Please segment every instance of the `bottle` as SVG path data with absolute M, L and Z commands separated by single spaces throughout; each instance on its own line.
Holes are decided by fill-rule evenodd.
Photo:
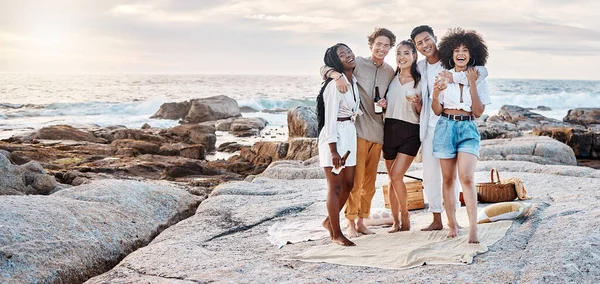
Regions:
M 374 104 L 375 114 L 382 114 L 383 110 L 382 107 L 378 106 L 377 103 L 381 98 L 380 95 L 378 86 L 376 86 L 375 89 L 375 93 Z
M 345 166 L 343 166 L 338 168 L 334 168 L 333 167 L 332 172 L 334 175 L 338 175 L 344 167 Z M 350 153 L 349 149 L 341 158 L 342 162 L 344 163 L 348 157 Z

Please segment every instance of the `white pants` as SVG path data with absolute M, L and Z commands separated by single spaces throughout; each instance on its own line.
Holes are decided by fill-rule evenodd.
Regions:
M 435 128 L 436 127 L 428 126 L 424 140 L 422 143 L 423 178 L 423 184 L 424 190 L 429 206 L 429 211 L 435 213 L 439 213 L 443 212 L 442 199 L 442 177 L 439 159 L 433 156 L 433 140 Z M 456 196 L 456 208 L 460 208 L 461 206 L 459 199 L 459 193 L 462 189 L 457 176 L 455 184 Z

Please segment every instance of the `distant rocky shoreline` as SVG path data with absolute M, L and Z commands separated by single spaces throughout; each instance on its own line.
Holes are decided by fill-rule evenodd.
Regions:
M 147 244 L 164 229 L 195 214 L 196 208 L 208 198 L 216 187 L 231 181 L 260 186 L 252 182 L 255 178 L 308 179 L 322 178 L 322 172 L 315 168 L 317 126 L 315 109 L 308 107 L 297 107 L 287 110 L 287 141 L 259 141 L 250 146 L 232 142 L 217 144 L 217 131 L 223 131 L 240 138 L 259 136 L 269 122 L 260 117 L 242 117 L 237 101 L 225 96 L 163 104 L 153 118 L 179 120 L 181 124 L 171 128 L 161 129 L 146 125 L 140 129 L 132 129 L 121 126 L 76 128 L 68 125 L 55 125 L 0 141 L 0 164 L 3 174 L 0 180 L 0 203 L 6 210 L 0 214 L 0 235 L 18 235 L 25 231 L 23 239 L 42 242 L 24 255 L 16 246 L 22 239 L 0 239 L 0 265 L 6 264 L 13 278 L 0 274 L 0 281 L 57 282 L 80 282 L 106 271 L 134 250 Z M 506 161 L 516 171 L 511 161 L 532 162 L 541 165 L 565 166 L 570 169 L 578 164 L 600 169 L 600 108 L 571 109 L 562 121 L 548 118 L 521 107 L 504 105 L 496 115 L 485 115 L 476 121 L 482 138 L 481 161 Z M 123 231 L 118 237 L 124 242 L 110 242 L 111 251 L 99 257 L 81 265 L 98 268 L 79 273 L 77 268 L 52 265 L 45 273 L 44 263 L 55 257 L 69 258 L 69 252 L 51 255 L 34 256 L 44 251 L 55 251 L 43 245 L 51 243 L 45 236 L 51 233 L 54 226 L 69 226 L 64 220 L 81 225 L 72 231 L 85 240 L 92 239 L 94 248 L 106 245 L 102 240 Z M 206 156 L 216 152 L 232 153 L 230 158 L 207 161 Z M 235 223 L 236 216 L 216 216 L 225 227 Z M 100 236 L 86 229 L 98 226 L 109 228 Z M 29 232 L 28 226 L 49 228 L 49 232 Z M 75 253 L 82 259 L 86 259 L 85 243 L 77 243 L 84 250 Z M 88 218 L 85 212 L 95 212 L 107 220 Z M 304 161 L 312 167 L 308 173 L 298 161 Z M 74 238 L 66 229 L 58 233 Z M 36 219 L 38 214 L 48 214 L 49 218 Z M 17 216 L 27 216 L 21 225 Z M 290 201 L 305 206 L 307 201 Z M 218 194 L 222 200 L 226 194 L 222 190 Z M 277 182 L 267 181 L 271 189 Z M 206 211 L 202 219 L 212 218 Z M 134 192 L 135 199 L 124 192 Z M 57 249 L 70 246 L 64 242 Z M 284 178 L 280 176 L 292 174 L 293 178 Z M 299 186 L 313 182 L 297 182 Z M 121 221 L 131 217 L 131 223 Z M 528 166 L 537 169 L 542 166 Z

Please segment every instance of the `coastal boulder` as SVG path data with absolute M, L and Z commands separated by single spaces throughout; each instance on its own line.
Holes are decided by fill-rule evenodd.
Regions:
M 217 120 L 215 124 L 215 127 L 217 131 L 229 131 L 231 127 L 231 125 L 234 121 L 234 118 L 226 118 L 228 119 Z
M 520 138 L 506 139 L 500 139 L 482 140 L 479 159 L 480 161 L 493 160 L 526 161 L 547 165 L 578 165 L 573 150 L 568 146 L 558 141 L 548 137 L 541 137 L 529 136 Z
M 151 142 L 157 144 L 163 143 L 163 139 L 157 135 L 150 133 L 146 130 L 136 129 L 120 128 L 116 128 L 118 129 L 110 130 L 106 129 L 102 129 L 95 134 L 99 135 L 110 142 L 117 140 L 124 139 L 130 139 Z
M 530 131 L 537 126 L 541 124 L 562 124 L 562 122 L 558 120 L 546 117 L 537 113 L 532 112 L 524 108 L 518 106 L 512 105 L 503 105 L 498 112 L 497 116 L 501 118 L 503 121 L 515 124 L 518 130 Z
M 207 98 L 191 100 L 191 106 L 189 112 L 182 120 L 188 123 L 197 123 L 222 119 L 233 117 L 240 117 L 241 115 L 239 107 L 235 100 L 226 96 L 221 95 Z
M 578 108 L 569 110 L 563 121 L 571 123 L 581 124 L 587 126 L 593 124 L 600 124 L 600 108 Z
M 600 158 L 600 129 L 592 127 L 591 128 L 587 128 L 581 125 L 573 125 L 568 127 L 552 126 L 542 126 L 535 128 L 532 132 L 533 135 L 544 136 L 549 136 L 567 145 L 572 148 L 576 157 L 581 158 Z
M 203 123 L 201 124 L 184 124 L 167 129 L 163 130 L 159 133 L 164 137 L 171 142 L 181 142 L 189 144 L 200 144 L 204 145 L 207 152 L 215 152 L 216 136 L 216 131 L 215 127 L 213 123 Z
M 150 118 L 170 119 L 173 120 L 181 119 L 187 116 L 190 110 L 192 103 L 191 101 L 186 101 L 182 102 L 165 103 L 161 105 L 159 110 L 152 116 Z
M 274 161 L 285 159 L 288 151 L 289 146 L 287 142 L 279 142 L 263 141 L 259 141 L 249 148 L 245 147 L 240 150 L 240 156 L 251 162 L 255 165 L 265 164 L 267 165 Z
M 316 138 L 293 138 L 288 141 L 289 147 L 286 158 L 288 160 L 300 160 L 302 161 L 307 160 L 313 157 L 318 156 L 318 146 Z
M 287 115 L 288 129 L 289 133 L 288 136 L 289 138 L 302 137 L 317 137 L 318 133 L 318 128 L 317 115 L 314 107 L 297 106 L 288 110 Z
M 90 183 L 65 189 L 49 196 L 7 196 L 0 198 L 0 274 L 0 283 L 81 283 L 94 276 L 109 270 L 130 253 L 147 244 L 164 229 L 194 214 L 196 208 L 202 199 L 188 193 L 184 190 L 163 184 L 143 183 L 135 181 L 101 180 Z
M 151 118 L 174 119 L 181 119 L 187 123 L 199 123 L 209 121 L 214 121 L 231 117 L 237 117 L 241 116 L 240 109 L 236 101 L 229 97 L 221 95 L 222 96 L 216 96 L 198 99 L 177 103 L 164 103 L 160 108 Z
M 234 135 L 238 137 L 244 137 L 255 136 L 259 134 L 261 130 L 265 128 L 267 124 L 267 122 L 264 118 L 260 117 L 253 117 L 249 118 L 239 118 L 234 120 L 230 126 L 230 132 Z
M 48 175 L 39 163 L 34 161 L 29 162 L 20 166 L 12 164 L 6 156 L 0 154 L 0 195 L 12 195 L 35 194 L 42 195 L 49 194 L 58 184 L 54 176 Z
M 166 143 L 161 146 L 158 153 L 159 155 L 170 156 L 179 156 L 191 159 L 198 159 L 202 160 L 205 159 L 205 149 L 204 145 L 200 144 L 192 144 L 192 145 L 184 143 Z
M 32 136 L 33 139 L 42 140 L 65 140 L 84 141 L 96 143 L 107 143 L 106 139 L 99 138 L 94 136 L 91 132 L 85 131 L 80 130 L 68 125 L 55 125 L 41 128 L 34 134 Z

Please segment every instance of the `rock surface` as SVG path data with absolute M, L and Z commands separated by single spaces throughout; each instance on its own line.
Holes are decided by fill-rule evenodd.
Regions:
M 222 96 L 216 96 L 177 103 L 167 103 L 162 105 L 159 110 L 150 118 L 177 119 L 181 119 L 185 122 L 190 123 L 198 123 L 241 116 L 240 109 L 236 101 L 226 96 L 220 95 Z
M 488 160 L 501 160 L 528 161 L 543 164 L 578 165 L 573 150 L 565 144 L 548 137 L 541 137 L 529 136 L 519 138 L 505 139 L 482 140 L 479 160 L 483 161 Z
M 104 180 L 67 189 L 49 196 L 0 196 L 0 267 L 0 283 L 80 283 L 91 277 L 108 270 L 128 254 L 151 241 L 155 236 L 167 227 L 193 214 L 202 198 L 189 194 L 184 190 L 170 186 L 130 181 Z
M 593 124 L 600 124 L 600 108 L 579 108 L 577 109 L 573 109 L 569 110 L 566 116 L 563 121 L 587 126 Z
M 598 265 L 600 226 L 600 171 L 572 166 L 544 166 L 527 162 L 503 161 L 478 162 L 476 181 L 488 181 L 490 167 L 498 167 L 502 178 L 517 176 L 522 179 L 532 199 L 533 208 L 528 218 L 515 221 L 505 237 L 483 254 L 476 257 L 473 264 L 459 267 L 448 265 L 428 265 L 406 270 L 393 270 L 280 260 L 284 257 L 300 253 L 315 245 L 329 243 L 327 239 L 285 246 L 281 250 L 266 240 L 268 227 L 277 221 L 319 220 L 325 216 L 326 183 L 324 179 L 301 179 L 281 180 L 257 176 L 252 182 L 239 182 L 223 184 L 214 189 L 212 196 L 200 205 L 195 215 L 164 231 L 147 246 L 129 255 L 111 271 L 89 280 L 88 283 L 171 282 L 175 283 L 210 282 L 308 282 L 312 283 L 331 282 L 381 282 L 392 283 L 402 279 L 412 282 L 498 282 L 503 283 L 528 282 L 595 282 L 600 276 Z M 378 175 L 377 186 L 387 182 L 387 176 Z M 286 162 L 278 162 L 281 167 Z
M 58 184 L 54 176 L 47 174 L 40 164 L 34 161 L 29 162 L 20 166 L 12 164 L 8 158 L 4 155 L 0 155 L 0 195 L 16 195 L 33 194 L 44 195 L 48 194 L 58 186 Z
M 314 107 L 297 106 L 288 110 L 287 114 L 288 132 L 288 138 L 303 137 L 316 138 L 318 133 L 318 127 L 317 116 L 316 111 Z

